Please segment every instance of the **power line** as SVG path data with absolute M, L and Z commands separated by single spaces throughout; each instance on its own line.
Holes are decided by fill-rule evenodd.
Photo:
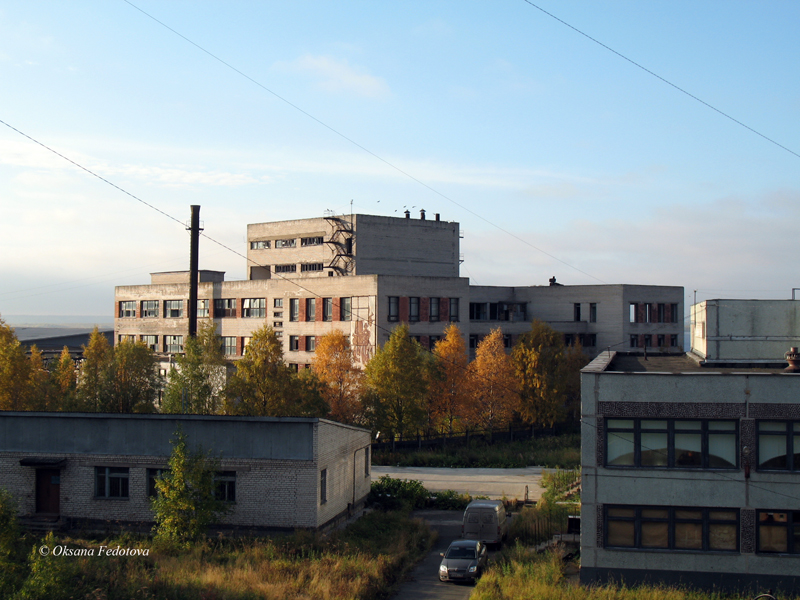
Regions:
M 712 105 L 654 72 L 617 51 L 581 30 L 535 4 L 529 0 L 522 0 L 526 3 L 581 35 L 614 54 L 689 97 L 737 124 L 800 159 L 800 154 L 781 144 Z

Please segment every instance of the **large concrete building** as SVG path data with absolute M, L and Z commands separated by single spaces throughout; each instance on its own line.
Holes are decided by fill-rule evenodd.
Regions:
M 418 219 L 357 215 L 329 217 L 247 225 L 248 280 L 224 281 L 224 272 L 200 271 L 198 298 L 198 318 L 215 320 L 228 357 L 241 357 L 253 331 L 266 323 L 283 339 L 285 358 L 290 365 L 310 365 L 317 337 L 337 329 L 349 336 L 358 363 L 364 365 L 400 321 L 409 324 L 411 334 L 424 346 L 431 349 L 449 322 L 457 322 L 472 349 L 492 328 L 501 327 L 509 346 L 539 318 L 562 332 L 568 344 L 580 342 L 591 357 L 607 346 L 642 352 L 647 347 L 682 353 L 683 321 L 683 288 L 670 286 L 609 285 L 565 286 L 551 280 L 550 285 L 519 287 L 470 286 L 467 278 L 460 277 L 459 224 L 426 218 L 423 211 Z M 150 285 L 118 286 L 115 295 L 115 338 L 143 340 L 155 350 L 167 354 L 181 353 L 188 328 L 189 272 L 153 273 Z
M 370 488 L 370 431 L 317 418 L 232 417 L 187 415 L 0 412 L 0 485 L 15 497 L 22 517 L 48 519 L 65 528 L 101 529 L 126 524 L 150 529 L 154 519 L 149 500 L 155 493 L 155 478 L 166 468 L 177 429 L 183 430 L 190 448 L 200 447 L 220 460 L 217 476 L 217 497 L 229 504 L 231 510 L 217 526 L 233 530 L 320 529 L 348 515 L 362 505 Z
M 581 579 L 585 584 L 608 581 L 681 583 L 711 588 L 800 591 L 800 374 L 784 372 L 784 355 L 797 332 L 776 326 L 799 306 L 773 302 L 713 300 L 692 308 L 699 322 L 713 323 L 696 351 L 683 356 L 638 356 L 620 352 L 603 352 L 582 371 L 582 498 Z M 764 344 L 766 337 L 781 337 L 778 346 Z M 740 334 L 751 341 L 736 340 Z

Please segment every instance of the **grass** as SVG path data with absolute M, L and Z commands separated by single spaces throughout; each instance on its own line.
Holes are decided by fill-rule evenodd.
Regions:
M 304 532 L 278 538 L 205 540 L 183 553 L 153 546 L 149 538 L 130 536 L 99 541 L 73 538 L 48 538 L 36 542 L 28 558 L 26 579 L 12 600 L 88 598 L 96 600 L 162 599 L 167 600 L 195 600 L 306 599 L 337 600 L 341 599 L 380 600 L 388 597 L 392 589 L 414 563 L 429 550 L 434 537 L 425 523 L 401 511 L 389 512 L 373 511 L 343 530 L 326 535 Z M 53 546 L 59 544 L 72 548 L 129 547 L 150 548 L 149 557 L 53 556 L 42 557 L 36 549 L 43 544 Z
M 427 467 L 495 468 L 517 468 L 535 465 L 552 468 L 557 467 L 571 469 L 580 466 L 580 434 L 566 434 L 565 435 L 541 437 L 530 440 L 489 444 L 481 439 L 475 439 L 466 444 L 439 449 L 392 451 L 374 451 L 372 459 L 373 465 Z

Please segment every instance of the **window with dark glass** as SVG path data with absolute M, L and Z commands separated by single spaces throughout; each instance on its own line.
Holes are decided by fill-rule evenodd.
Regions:
M 322 298 L 323 321 L 333 321 L 333 298 Z
M 604 534 L 606 547 L 621 548 L 682 550 L 689 551 L 737 552 L 739 535 L 739 511 L 735 509 L 720 508 L 670 507 L 644 506 L 624 506 L 606 505 Z
M 141 306 L 141 316 L 144 318 L 158 318 L 158 300 L 150 300 L 148 301 L 142 301 Z
M 676 334 L 671 334 L 670 337 L 670 346 L 673 347 L 677 347 L 678 345 L 678 335 Z
M 289 298 L 289 320 L 293 322 L 299 321 L 299 298 Z
M 419 321 L 420 317 L 420 297 L 409 297 L 409 322 L 415 322 Z
M 215 474 L 214 482 L 215 484 L 215 498 L 220 501 L 227 502 L 236 502 L 236 471 L 222 471 Z
M 341 321 L 350 321 L 352 318 L 352 298 L 348 297 L 340 298 L 340 303 Z
M 652 335 L 650 334 L 645 334 L 644 337 L 644 346 L 647 347 L 652 347 Z
M 581 304 L 579 303 L 574 303 L 573 318 L 574 321 L 581 321 Z
M 678 311 L 678 303 L 674 303 L 670 305 L 671 307 L 671 321 L 672 323 L 676 323 L 680 322 L 681 319 L 679 318 Z
M 469 316 L 470 320 L 475 321 L 480 321 L 488 319 L 487 308 L 487 303 L 469 303 Z
M 164 318 L 181 318 L 183 315 L 183 300 L 164 300 Z
M 276 273 L 285 273 L 296 272 L 296 264 L 281 264 L 279 265 L 274 265 L 273 270 Z
M 440 317 L 440 298 L 436 297 L 437 298 L 430 298 L 429 307 L 429 321 L 434 322 L 439 321 Z
M 590 303 L 589 308 L 589 321 L 592 322 L 596 322 L 597 320 L 597 304 L 595 303 Z
M 315 352 L 316 337 L 314 336 L 306 336 L 305 344 L 305 348 L 307 352 Z
M 800 554 L 800 511 L 785 511 L 761 510 L 757 513 L 757 552 L 789 554 Z
M 606 466 L 618 467 L 724 469 L 738 469 L 737 449 L 738 445 L 738 421 L 710 420 L 643 419 L 632 419 L 606 419 L 605 425 L 606 437 Z
M 129 469 L 126 467 L 95 467 L 95 496 L 101 498 L 129 498 Z
M 472 349 L 476 349 L 478 345 L 478 341 L 479 341 L 478 335 L 472 334 L 469 337 L 469 348 Z
M 660 348 L 665 347 L 665 335 L 663 334 L 658 334 L 657 337 L 657 346 Z
M 387 314 L 388 321 L 399 321 L 399 297 L 394 296 L 390 296 L 388 299 L 388 316 Z
M 236 317 L 236 299 L 231 298 L 229 299 L 214 299 L 214 318 Z
M 250 298 L 248 299 L 243 299 L 242 304 L 242 317 L 247 318 L 266 318 L 266 299 L 262 298 Z
M 119 304 L 119 318 L 131 318 L 136 316 L 136 301 L 121 301 Z
M 316 298 L 306 298 L 306 321 L 315 321 L 316 313 Z
M 666 312 L 665 304 L 661 303 L 657 304 L 657 322 L 659 323 L 663 323 L 665 322 L 665 318 Z
M 301 266 L 301 272 L 306 272 L 321 271 L 325 269 L 323 263 L 302 263 Z
M 322 469 L 320 473 L 320 504 L 325 504 L 327 501 L 327 469 Z
M 459 322 L 459 298 L 449 298 L 449 320 L 452 322 Z
M 299 349 L 299 336 L 295 335 L 290 335 L 289 338 L 289 350 L 292 351 L 298 351 Z
M 639 336 L 637 335 L 630 335 L 630 347 L 635 348 L 639 346 Z
M 317 236 L 313 237 L 309 237 L 301 238 L 301 246 L 310 246 L 319 245 L 323 244 L 323 236 Z
M 758 470 L 796 471 L 800 471 L 800 421 L 757 421 L 758 439 Z

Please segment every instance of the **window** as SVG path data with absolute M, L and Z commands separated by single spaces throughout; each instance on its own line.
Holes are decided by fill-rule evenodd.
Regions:
M 273 328 L 282 328 L 283 326 L 283 321 L 273 321 L 273 325 L 272 323 Z
M 652 347 L 652 335 L 650 334 L 645 334 L 644 337 L 644 345 L 647 349 L 647 347 Z
M 278 240 L 275 240 L 275 248 L 292 248 L 296 247 L 296 239 L 282 239 Z
M 156 487 L 156 480 L 169 472 L 169 469 L 163 468 L 147 468 L 147 496 L 153 498 L 158 495 L 158 491 Z
M 658 304 L 657 305 L 657 322 L 660 323 L 664 323 L 665 321 L 666 311 L 665 304 L 661 303 L 660 303 Z
M 274 265 L 274 273 L 283 273 L 296 272 L 296 264 L 282 264 L 280 265 Z
M 452 322 L 459 322 L 459 298 L 449 298 L 449 320 Z
M 679 321 L 678 309 L 678 305 L 679 304 L 675 303 L 670 304 L 671 308 L 670 314 L 672 323 L 678 323 Z
M 262 298 L 253 298 L 251 299 L 243 299 L 242 304 L 242 317 L 247 318 L 265 318 L 266 314 L 266 299 Z
M 758 470 L 800 471 L 800 421 L 759 421 L 757 425 L 758 435 Z
M 340 317 L 342 321 L 350 321 L 352 318 L 352 298 L 348 297 L 340 298 Z
M 629 323 L 639 323 L 638 314 L 638 305 L 635 303 L 630 303 L 629 308 Z
M 305 350 L 308 352 L 313 352 L 315 351 L 315 347 L 316 337 L 314 336 L 306 336 L 305 343 Z
M 214 299 L 214 318 L 236 317 L 236 299 L 230 298 L 232 299 Z
M 273 318 L 283 318 L 283 311 L 273 311 Z
M 164 303 L 164 318 L 181 318 L 183 315 L 183 300 L 165 300 Z
M 246 355 L 247 349 L 252 338 L 250 337 L 243 337 L 242 340 L 242 353 Z
M 637 335 L 630 335 L 630 347 L 633 348 L 639 347 L 639 336 Z
M 399 321 L 399 297 L 394 296 L 390 296 L 388 299 L 388 321 Z
M 322 314 L 323 321 L 333 321 L 333 302 L 332 298 L 322 298 L 322 304 L 323 316 Z
M 183 335 L 164 335 L 165 352 L 170 353 L 179 353 L 183 352 Z
M 757 521 L 758 525 L 757 542 L 757 551 L 767 553 L 800 554 L 800 511 L 758 511 Z
M 441 336 L 433 335 L 429 337 L 429 349 L 432 350 L 435 348 L 436 343 L 437 343 L 441 340 Z
M 564 337 L 564 345 L 567 347 L 573 346 L 575 342 L 575 335 L 573 334 L 567 334 L 565 333 L 563 337 Z
M 658 334 L 657 337 L 657 345 L 660 349 L 661 348 L 665 347 L 666 343 L 665 342 L 665 335 L 663 334 Z
M 299 320 L 299 299 L 295 298 L 291 298 L 289 301 L 289 321 L 295 322 Z
M 136 316 L 136 301 L 121 301 L 119 304 L 119 318 L 131 318 Z
M 202 318 L 209 317 L 209 299 L 197 299 L 197 317 Z
M 436 297 L 437 298 L 430 298 L 429 321 L 434 322 L 439 321 L 440 317 L 440 298 Z
M 677 347 L 678 345 L 678 335 L 676 334 L 671 334 L 670 337 L 670 347 Z
M 273 307 L 276 308 L 283 308 L 283 298 L 275 298 L 273 301 Z
M 310 246 L 319 245 L 323 244 L 323 236 L 317 236 L 315 237 L 311 237 L 301 238 L 301 246 Z
M 215 498 L 220 501 L 227 502 L 236 502 L 236 471 L 223 471 L 215 474 L 214 483 L 215 481 Z
M 250 250 L 265 249 L 270 249 L 270 240 L 262 240 L 260 241 L 250 241 Z
M 598 321 L 597 320 L 597 304 L 595 303 L 590 303 L 589 308 L 589 321 L 593 323 Z
M 581 304 L 579 303 L 574 303 L 574 311 L 573 320 L 577 322 L 577 321 L 581 321 Z
M 582 346 L 587 347 L 595 347 L 597 343 L 596 334 L 581 334 L 580 338 Z
M 653 322 L 652 319 L 652 305 L 648 303 L 644 304 L 645 312 L 645 317 L 644 322 L 649 323 Z
M 282 338 L 283 336 L 283 331 L 275 331 L 274 333 L 276 338 Z
M 739 510 L 715 508 L 636 506 L 608 506 L 604 507 L 605 515 L 605 546 L 620 548 L 659 549 L 694 551 L 722 551 L 737 552 L 739 535 Z
M 295 335 L 290 335 L 289 338 L 289 350 L 292 351 L 298 351 L 299 349 L 299 336 Z
M 223 354 L 226 356 L 235 356 L 237 353 L 237 338 L 232 336 L 223 336 L 222 339 Z
M 99 498 L 129 498 L 129 469 L 126 467 L 95 467 L 95 496 Z
M 144 318 L 158 318 L 158 300 L 151 300 L 149 301 L 142 301 L 141 306 L 141 316 Z
M 306 263 L 301 265 L 301 272 L 305 272 L 322 271 L 324 268 L 323 263 Z
M 365 477 L 369 477 L 370 475 L 370 446 L 367 446 L 364 448 L 365 452 L 365 463 L 364 461 L 365 470 L 364 468 Z
M 509 334 L 504 334 L 503 337 L 503 347 L 507 349 L 512 347 L 512 336 Z
M 420 297 L 409 297 L 409 322 L 418 322 L 420 318 Z
M 469 303 L 469 316 L 470 320 L 480 321 L 488 319 L 487 310 L 487 303 Z
M 306 298 L 306 321 L 315 321 L 316 313 L 316 298 Z
M 469 337 L 469 348 L 472 349 L 476 349 L 478 345 L 479 340 L 479 336 L 472 333 Z
M 157 351 L 158 336 L 154 335 L 141 335 L 140 340 L 149 348 L 153 351 Z
M 738 465 L 737 455 L 738 441 L 737 421 L 708 420 L 638 419 L 606 419 L 606 466 L 627 467 L 642 467 L 692 469 L 736 469 Z
M 322 469 L 320 473 L 320 504 L 325 504 L 327 501 L 327 469 Z

